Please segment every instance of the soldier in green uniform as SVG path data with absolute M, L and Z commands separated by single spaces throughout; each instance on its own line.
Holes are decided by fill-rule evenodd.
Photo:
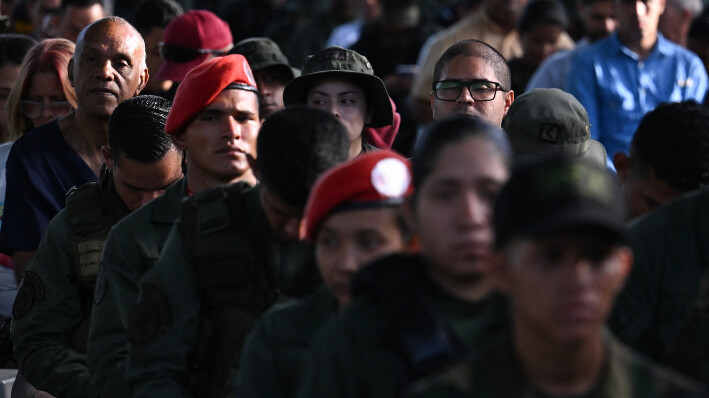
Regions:
M 230 53 L 244 55 L 253 71 L 259 92 L 259 105 L 260 115 L 263 120 L 272 113 L 284 108 L 283 93 L 286 84 L 295 78 L 297 70 L 291 67 L 288 60 L 275 42 L 268 38 L 255 37 L 242 40 L 236 44 Z
M 285 296 L 301 296 L 314 292 L 320 282 L 313 259 L 312 247 L 302 241 L 303 208 L 309 192 L 319 175 L 347 158 L 348 141 L 345 128 L 335 117 L 324 111 L 300 107 L 275 112 L 264 121 L 257 140 L 257 158 L 251 163 L 259 178 L 258 187 L 245 192 L 237 185 L 222 186 L 198 193 L 181 202 L 179 220 L 171 230 L 157 264 L 142 279 L 139 300 L 128 323 L 129 356 L 125 375 L 134 397 L 215 397 L 232 396 L 235 371 L 246 336 L 260 314 Z
M 350 278 L 364 265 L 379 257 L 406 249 L 409 234 L 401 210 L 402 200 L 412 192 L 409 163 L 397 154 L 387 151 L 377 151 L 362 155 L 328 172 L 320 178 L 310 195 L 306 209 L 306 236 L 315 246 L 316 260 L 325 284 L 314 295 L 274 307 L 262 316 L 246 340 L 237 378 L 236 395 L 244 397 L 294 397 L 296 382 L 317 331 L 334 315 L 350 301 Z
M 365 57 L 356 52 L 338 47 L 329 47 L 308 57 L 302 69 L 302 75 L 289 82 L 282 94 L 286 107 L 298 104 L 304 104 L 308 106 L 325 110 L 336 116 L 347 128 L 350 145 L 349 155 L 350 159 L 362 153 L 373 150 L 375 146 L 385 142 L 390 146 L 398 130 L 398 124 L 391 130 L 372 130 L 365 127 L 384 127 L 392 125 L 394 118 L 392 103 L 382 80 L 375 75 L 371 65 Z M 381 134 L 388 134 L 385 138 Z
M 182 156 L 163 131 L 170 104 L 167 100 L 153 96 L 139 96 L 121 103 L 111 116 L 108 126 L 108 147 L 103 148 L 105 164 L 98 182 L 89 183 L 71 190 L 67 196 L 67 207 L 53 218 L 35 256 L 28 266 L 13 308 L 12 336 L 15 352 L 21 372 L 32 385 L 57 397 L 85 397 L 96 396 L 96 392 L 89 379 L 86 358 L 86 343 L 92 307 L 95 280 L 99 265 L 99 258 L 109 230 L 122 217 L 158 196 L 182 176 L 181 166 Z
M 578 159 L 553 157 L 517 169 L 499 195 L 495 208 L 496 249 L 490 259 L 490 271 L 496 287 L 508 297 L 512 322 L 510 333 L 488 348 L 433 378 L 421 381 L 412 387 L 414 397 L 638 397 L 706 397 L 697 385 L 640 357 L 615 339 L 604 327 L 614 300 L 632 267 L 633 257 L 625 232 L 620 191 L 612 175 L 602 168 Z
M 128 397 L 129 392 L 123 376 L 128 353 L 126 331 L 129 316 L 137 300 L 140 278 L 157 260 L 174 220 L 178 217 L 179 202 L 190 192 L 196 192 L 222 184 L 240 182 L 253 185 L 256 180 L 245 156 L 254 154 L 260 121 L 256 86 L 245 59 L 238 54 L 214 59 L 202 64 L 186 75 L 177 91 L 173 105 L 168 117 L 165 131 L 178 148 L 186 152 L 187 169 L 185 177 L 155 200 L 124 219 L 114 227 L 108 237 L 101 262 L 101 267 L 98 279 L 87 352 L 91 379 L 102 397 Z
M 483 263 L 493 243 L 491 220 L 493 201 L 507 178 L 511 153 L 503 131 L 470 116 L 457 116 L 436 123 L 423 139 L 413 159 L 414 196 L 403 206 L 420 246 L 421 255 L 394 255 L 378 260 L 355 275 L 352 286 L 354 299 L 351 304 L 328 322 L 319 333 L 300 382 L 298 397 L 398 397 L 409 383 L 428 374 L 432 370 L 462 356 L 465 351 L 475 349 L 505 326 L 506 313 L 492 291 Z

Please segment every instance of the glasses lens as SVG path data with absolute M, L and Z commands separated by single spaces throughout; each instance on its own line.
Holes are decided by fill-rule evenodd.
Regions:
M 70 103 L 65 101 L 59 102 L 50 102 L 47 107 L 51 112 L 54 116 L 58 117 L 66 115 L 70 113 L 73 109 Z
M 443 82 L 438 82 L 435 89 L 436 97 L 441 100 L 450 101 L 454 101 L 460 96 L 461 90 L 463 86 L 461 82 L 453 81 L 441 81 Z
M 163 59 L 172 61 L 178 63 L 182 63 L 191 61 L 197 58 L 200 54 L 200 52 L 194 49 L 186 47 L 180 46 L 171 45 L 166 43 L 161 43 L 159 48 L 160 54 Z
M 54 116 L 59 117 L 64 116 L 71 112 L 73 108 L 69 102 L 63 101 L 57 101 L 51 102 L 45 105 L 41 102 L 33 101 L 21 101 L 21 110 L 25 116 L 31 119 L 41 117 L 45 108 Z
M 476 82 L 472 82 L 469 84 L 469 88 L 472 98 L 477 101 L 488 101 L 494 99 L 497 91 L 497 86 L 495 83 L 486 81 L 480 81 Z

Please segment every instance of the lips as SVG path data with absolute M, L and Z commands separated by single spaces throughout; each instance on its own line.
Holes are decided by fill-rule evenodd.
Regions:
M 555 315 L 561 320 L 567 322 L 582 322 L 591 321 L 596 318 L 597 308 L 592 301 L 574 301 L 572 302 L 563 303 L 555 307 Z
M 101 96 L 111 96 L 118 97 L 117 93 L 114 91 L 110 89 L 106 88 L 94 88 L 89 91 L 90 93 L 95 94 Z
M 237 147 L 233 147 L 229 146 L 230 147 L 225 147 L 220 149 L 215 153 L 220 154 L 225 154 L 229 155 L 236 156 L 242 155 L 246 153 L 243 149 Z

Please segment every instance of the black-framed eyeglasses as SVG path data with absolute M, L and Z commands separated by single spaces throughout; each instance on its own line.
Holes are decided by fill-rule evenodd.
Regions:
M 485 80 L 474 80 L 466 81 L 452 80 L 441 80 L 433 83 L 433 89 L 436 99 L 443 101 L 456 101 L 460 96 L 464 87 L 466 87 L 474 101 L 490 101 L 495 99 L 497 91 L 506 91 L 499 83 Z
M 75 109 L 73 107 L 68 101 L 53 101 L 45 103 L 43 102 L 27 100 L 21 100 L 20 103 L 21 110 L 26 117 L 31 119 L 40 117 L 46 109 L 50 110 L 53 116 L 60 117 L 68 114 Z
M 178 63 L 182 63 L 191 61 L 205 54 L 213 54 L 216 56 L 223 56 L 228 54 L 228 51 L 222 50 L 198 49 L 161 42 L 159 44 L 159 51 L 160 55 L 163 59 L 172 61 Z

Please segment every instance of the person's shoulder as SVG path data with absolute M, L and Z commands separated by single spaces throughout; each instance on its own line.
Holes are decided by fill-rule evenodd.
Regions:
M 312 325 L 316 326 L 315 330 L 322 326 L 330 316 L 336 314 L 337 309 L 334 299 L 324 286 L 316 292 L 308 296 L 298 299 L 294 299 L 274 305 L 262 315 L 259 321 L 266 330 L 271 334 L 277 334 L 281 336 L 285 339 L 297 338 L 295 331 L 304 332 L 308 325 Z
M 709 188 L 705 188 L 688 193 L 628 223 L 628 228 L 632 236 L 637 240 L 642 240 L 654 235 L 660 235 L 667 236 L 668 231 L 687 231 L 691 230 L 693 225 L 698 225 L 695 221 L 709 221 L 705 219 L 709 214 L 706 208 L 706 203 L 709 199 Z M 671 234 L 668 236 L 675 236 Z
M 633 384 L 630 387 L 634 396 L 679 397 L 708 397 L 700 385 L 672 370 L 654 362 L 630 349 L 611 335 L 606 341 L 610 359 L 608 371 L 608 384 L 616 388 L 629 382 Z
M 30 153 L 45 150 L 52 150 L 55 148 L 50 144 L 60 139 L 64 140 L 56 120 L 33 129 L 24 134 L 15 141 L 12 151 L 27 151 Z

